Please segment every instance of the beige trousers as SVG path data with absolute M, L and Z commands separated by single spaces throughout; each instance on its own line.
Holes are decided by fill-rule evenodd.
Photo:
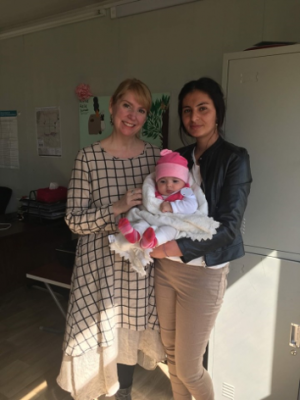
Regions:
M 203 267 L 187 265 L 166 259 L 156 259 L 155 264 L 155 289 L 157 309 L 161 331 L 161 337 L 167 355 L 168 365 L 174 400 L 191 400 L 192 396 L 197 400 L 214 400 L 214 394 L 211 378 L 203 366 L 203 356 L 214 324 L 222 303 L 227 283 L 227 276 L 229 269 L 229 264 L 219 269 L 211 269 Z

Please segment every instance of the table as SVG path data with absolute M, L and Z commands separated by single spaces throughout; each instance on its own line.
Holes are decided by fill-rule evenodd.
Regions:
M 71 278 L 72 274 L 72 269 L 63 265 L 58 262 L 53 262 L 44 265 L 26 274 L 26 277 L 33 280 L 44 283 L 46 287 L 62 314 L 64 318 L 66 318 L 66 314 L 59 301 L 54 291 L 52 290 L 51 285 L 65 288 L 70 289 Z M 45 330 L 49 330 L 49 329 L 42 328 L 41 329 Z
M 4 231 L 0 231 L 0 295 L 4 294 L 16 288 L 26 284 L 26 273 L 56 260 L 56 248 L 67 241 L 71 240 L 71 232 L 63 219 L 52 221 L 43 223 L 19 221 L 17 220 L 11 222 L 12 225 L 10 229 Z

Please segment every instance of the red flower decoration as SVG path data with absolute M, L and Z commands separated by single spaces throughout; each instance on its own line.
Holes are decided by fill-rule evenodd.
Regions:
M 76 87 L 75 92 L 79 100 L 82 101 L 88 100 L 93 95 L 90 90 L 90 86 L 87 84 L 80 84 Z

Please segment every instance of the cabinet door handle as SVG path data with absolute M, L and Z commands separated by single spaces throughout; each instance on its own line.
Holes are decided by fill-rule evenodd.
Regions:
M 290 335 L 290 342 L 289 344 L 291 347 L 300 348 L 300 325 L 292 323 L 291 322 Z

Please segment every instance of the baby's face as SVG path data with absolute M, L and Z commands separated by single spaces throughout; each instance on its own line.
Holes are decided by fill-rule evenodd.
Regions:
M 182 189 L 185 185 L 184 181 L 178 178 L 174 177 L 164 177 L 159 179 L 156 183 L 158 192 L 162 195 L 166 195 L 167 196 Z

